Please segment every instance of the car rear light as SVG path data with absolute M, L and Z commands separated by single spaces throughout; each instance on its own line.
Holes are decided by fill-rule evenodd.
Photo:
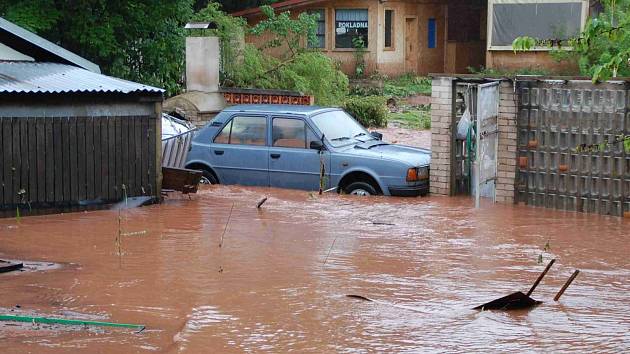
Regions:
M 415 168 L 409 168 L 407 172 L 407 174 L 406 181 L 409 182 L 417 181 L 418 179 L 418 170 Z

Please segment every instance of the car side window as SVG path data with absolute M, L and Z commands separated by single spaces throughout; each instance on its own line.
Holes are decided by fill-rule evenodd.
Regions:
M 247 145 L 253 145 L 262 146 L 266 145 L 266 117 L 235 116 L 231 120 L 215 138 L 213 143 L 222 144 Z
M 277 147 L 296 148 L 300 148 L 304 149 L 307 148 L 306 141 L 306 136 L 307 128 L 304 121 L 300 119 L 274 118 L 272 126 L 272 146 Z

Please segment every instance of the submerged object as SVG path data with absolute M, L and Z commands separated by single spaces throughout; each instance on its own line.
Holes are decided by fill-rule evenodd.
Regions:
M 22 268 L 23 268 L 23 263 L 19 262 L 12 262 L 8 261 L 0 260 L 0 273 L 3 273 L 18 270 Z
M 542 301 L 534 300 L 530 296 L 554 263 L 556 259 L 552 259 L 545 269 L 540 275 L 530 289 L 527 294 L 525 294 L 519 291 L 473 308 L 476 310 L 509 310 L 526 309 L 542 304 Z

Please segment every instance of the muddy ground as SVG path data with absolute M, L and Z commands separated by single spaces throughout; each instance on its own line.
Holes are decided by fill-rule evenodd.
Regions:
M 106 353 L 152 352 L 185 353 L 235 352 L 302 352 L 315 353 L 354 352 L 627 352 L 630 348 L 630 242 L 630 220 L 509 205 L 486 205 L 480 210 L 473 209 L 471 199 L 434 197 L 403 199 L 383 197 L 360 198 L 330 194 L 320 197 L 306 192 L 219 186 L 209 186 L 191 198 L 173 198 L 160 205 L 123 211 L 120 225 L 116 210 L 0 220 L 0 257 L 61 264 L 57 269 L 0 274 L 0 312 L 87 319 L 147 325 L 142 333 L 126 329 L 4 324 L 0 326 L 1 353 L 93 352 Z M 541 254 L 545 263 L 554 257 L 558 260 L 532 297 L 546 302 L 535 309 L 510 312 L 474 311 L 472 307 L 517 290 L 526 291 L 545 265 L 537 263 Z M 551 299 L 575 268 L 583 271 L 558 303 Z M 350 298 L 346 294 L 357 294 L 379 300 L 373 303 Z M 264 196 L 270 197 L 259 211 L 254 205 Z

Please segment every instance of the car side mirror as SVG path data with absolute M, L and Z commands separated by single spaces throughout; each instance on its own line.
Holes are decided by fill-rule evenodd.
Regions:
M 381 139 L 382 141 L 383 135 L 384 134 L 375 131 L 371 131 L 373 132 L 370 132 L 370 135 L 374 138 L 380 141 Z
M 312 149 L 320 151 L 324 149 L 324 146 L 322 142 L 320 141 L 311 141 L 310 144 L 310 149 Z

